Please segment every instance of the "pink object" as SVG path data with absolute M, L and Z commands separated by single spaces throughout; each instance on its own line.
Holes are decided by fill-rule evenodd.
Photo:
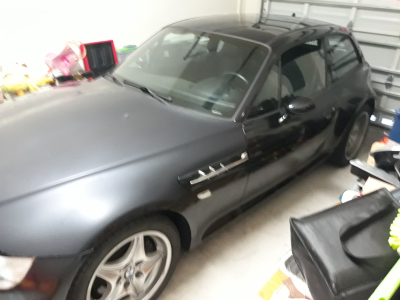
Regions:
M 77 65 L 80 58 L 71 48 L 67 45 L 62 52 L 58 55 L 56 55 L 51 53 L 46 55 L 45 60 L 46 64 L 51 68 L 54 69 L 58 69 L 62 74 L 66 76 L 70 75 L 70 73 L 71 69 L 75 67 Z

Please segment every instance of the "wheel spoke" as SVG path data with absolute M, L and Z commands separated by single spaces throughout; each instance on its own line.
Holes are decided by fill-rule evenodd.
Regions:
M 162 263 L 163 253 L 160 249 L 158 251 L 150 256 L 147 256 L 144 262 L 139 265 L 137 271 L 132 279 L 132 283 L 134 287 L 138 294 L 144 293 L 153 282 L 156 277 L 157 279 L 158 272 Z
M 159 250 L 157 252 L 150 256 L 148 258 L 141 266 L 141 270 L 143 271 L 145 283 L 145 288 L 147 289 L 149 285 L 151 285 L 158 275 L 161 267 L 164 255 L 163 251 Z
M 133 261 L 136 263 L 145 261 L 147 257 L 145 252 L 144 239 L 144 235 L 139 234 L 135 239 L 134 239 L 132 252 L 133 256 Z
M 152 255 L 147 257 L 146 262 L 145 260 L 141 266 L 141 269 L 146 276 L 147 278 L 154 270 L 156 274 L 162 261 L 163 255 L 163 251 L 159 250 L 157 252 Z
M 114 285 L 115 285 L 120 275 L 120 270 L 109 266 L 104 265 L 98 268 L 96 275 L 97 277 L 101 278 L 109 283 L 109 284 Z
M 139 295 L 145 291 L 145 278 L 143 274 L 140 276 L 134 276 L 132 280 L 132 284 L 135 290 L 137 295 Z
M 122 257 L 113 262 L 103 264 L 102 268 L 109 271 L 116 271 L 118 272 L 122 270 L 128 265 L 133 262 L 135 251 L 135 247 L 134 243 L 131 242 L 127 250 Z

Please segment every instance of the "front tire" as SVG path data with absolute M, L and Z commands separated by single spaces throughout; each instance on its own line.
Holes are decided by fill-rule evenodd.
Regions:
M 67 299 L 72 300 L 117 300 L 128 299 L 149 300 L 156 299 L 170 279 L 178 261 L 180 253 L 180 241 L 179 234 L 174 224 L 167 218 L 161 215 L 144 218 L 122 227 L 110 236 L 87 257 L 73 282 Z
M 356 157 L 360 149 L 366 135 L 368 129 L 370 118 L 372 112 L 370 107 L 368 105 L 364 105 L 359 112 L 353 122 L 350 129 L 346 134 L 335 150 L 330 158 L 330 162 L 338 166 L 342 167 L 348 165 L 349 161 Z

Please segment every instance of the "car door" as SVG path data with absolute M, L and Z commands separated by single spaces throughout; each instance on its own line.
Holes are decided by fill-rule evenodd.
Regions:
M 326 37 L 328 61 L 328 69 L 331 80 L 331 91 L 335 94 L 338 99 L 338 119 L 336 129 L 336 135 L 339 137 L 350 122 L 356 111 L 366 96 L 365 91 L 369 91 L 368 84 L 369 81 L 367 77 L 369 76 L 368 65 L 363 65 L 361 57 L 356 46 L 350 37 L 345 34 L 337 33 Z
M 278 184 L 323 155 L 325 144 L 330 138 L 335 111 L 336 100 L 326 85 L 326 63 L 323 39 L 318 39 L 295 46 L 283 53 L 277 63 L 271 70 L 263 86 L 255 98 L 250 112 L 243 125 L 248 145 L 249 163 L 249 176 L 244 195 L 244 200 L 253 198 Z

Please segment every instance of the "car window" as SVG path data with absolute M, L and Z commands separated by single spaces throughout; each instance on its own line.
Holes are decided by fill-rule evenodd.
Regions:
M 127 82 L 146 87 L 159 94 L 172 99 L 171 105 L 175 105 L 205 113 L 228 118 L 233 116 L 246 94 L 268 54 L 268 48 L 257 43 L 233 37 L 223 36 L 217 34 L 197 31 L 183 28 L 167 27 L 161 31 L 141 46 L 116 68 L 113 74 L 123 82 Z
M 311 97 L 323 89 L 326 83 L 326 67 L 322 40 L 314 40 L 294 47 L 284 53 L 281 58 L 281 84 L 282 88 L 281 93 L 281 100 L 286 101 L 296 97 Z
M 277 65 L 272 67 L 272 68 L 266 80 L 261 89 L 257 95 L 252 106 L 252 108 L 249 114 L 249 117 L 255 117 L 278 109 L 279 104 L 278 100 L 279 86 L 279 70 Z
M 348 36 L 342 35 L 336 36 L 328 36 L 328 52 L 330 56 L 331 62 L 330 69 L 332 77 L 334 81 L 339 79 L 352 70 L 361 63 L 354 46 L 352 42 Z
M 194 47 L 190 53 L 191 56 L 196 55 L 205 54 L 207 51 L 207 45 L 209 41 L 209 37 L 203 36 L 198 37 L 193 33 L 179 34 L 171 33 L 166 35 L 161 44 L 164 51 L 164 58 L 169 58 L 172 56 L 177 58 L 181 57 L 190 51 L 194 41 L 196 42 L 196 47 Z

